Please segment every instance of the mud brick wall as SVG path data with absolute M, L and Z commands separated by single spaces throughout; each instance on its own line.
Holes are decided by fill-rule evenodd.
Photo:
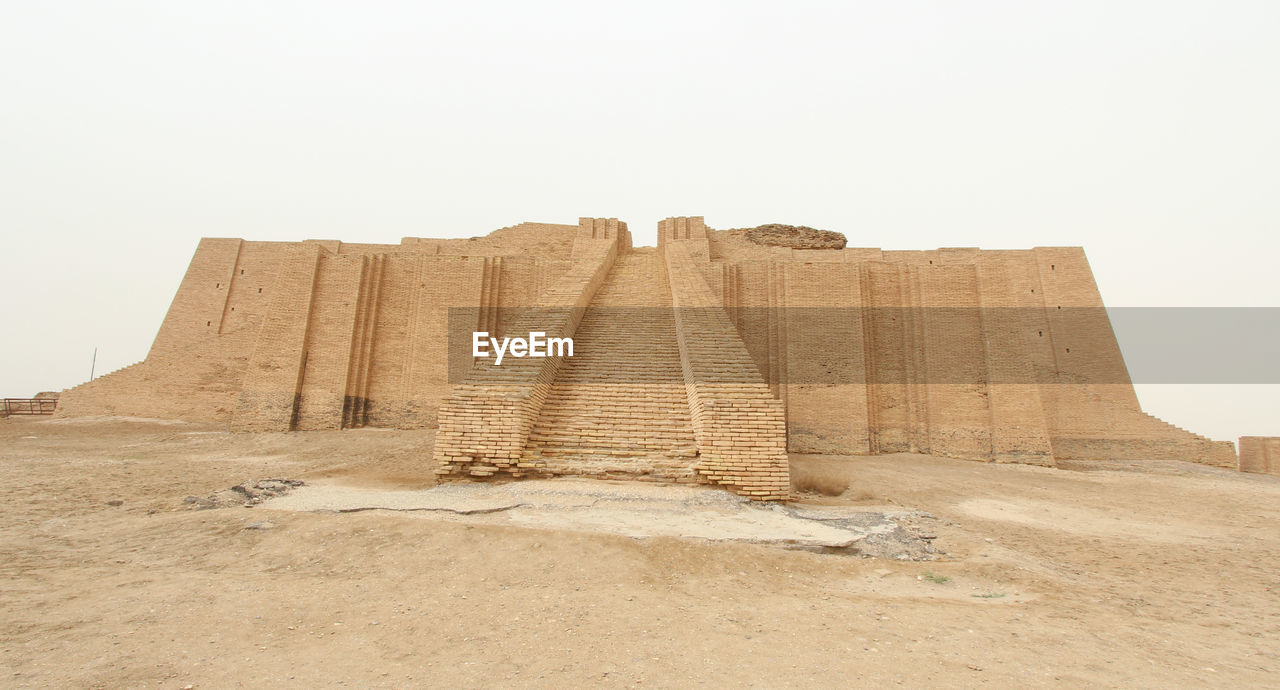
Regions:
M 708 229 L 702 216 L 693 217 L 671 217 L 658 222 L 658 246 L 663 249 L 668 243 L 676 241 L 689 241 L 684 246 L 692 255 L 696 259 L 709 257 L 703 255 L 708 248 Z
M 314 242 L 291 247 L 282 260 L 277 279 L 273 287 L 272 303 L 268 315 L 260 329 L 252 358 L 242 381 L 240 398 L 232 420 L 232 428 L 241 431 L 280 431 L 293 429 L 305 364 L 307 333 L 323 248 Z
M 105 414 L 207 421 L 228 421 L 239 397 L 241 380 L 254 349 L 256 335 L 266 311 L 280 260 L 292 243 L 248 242 L 238 239 L 210 238 L 202 239 L 145 361 L 66 391 L 58 408 L 61 416 Z
M 786 452 L 786 424 L 783 406 L 773 395 L 748 354 L 728 316 L 711 291 L 689 247 L 678 238 L 663 243 L 676 316 L 676 328 L 695 438 L 700 456 L 696 471 L 703 480 L 758 500 L 785 500 L 789 494 L 789 467 Z
M 327 429 L 369 425 L 409 428 L 435 425 L 435 410 L 447 390 L 444 337 L 449 306 L 472 307 L 491 318 L 487 330 L 501 331 L 500 307 L 529 305 L 568 268 L 578 226 L 526 223 L 470 240 L 420 240 L 408 237 L 400 244 L 352 244 L 329 239 L 297 242 L 252 242 L 225 237 L 201 240 L 146 361 L 66 391 L 58 413 L 63 416 L 110 414 L 227 422 L 242 430 Z
M 528 358 L 509 357 L 499 366 L 491 359 L 479 360 L 473 373 L 463 382 L 454 386 L 440 408 L 433 460 L 441 478 L 460 477 L 485 478 L 500 474 L 516 477 L 537 472 L 536 463 L 521 463 L 521 456 L 533 425 L 562 364 L 562 357 Z M 520 334 L 541 330 L 550 337 L 572 337 L 585 309 L 611 269 L 619 249 L 631 243 L 626 226 L 615 219 L 582 219 L 574 243 L 572 266 L 538 299 L 535 308 L 524 310 L 510 326 L 510 332 Z
M 986 394 L 986 362 L 981 319 L 977 309 L 972 308 L 976 292 L 976 275 L 972 266 L 941 266 L 917 272 L 922 333 L 920 342 L 927 385 L 923 387 L 926 436 L 924 440 L 926 452 L 960 458 L 984 458 L 990 455 L 990 422 Z
M 721 274 L 721 301 L 738 331 L 740 338 L 764 379 L 768 382 L 776 398 L 785 394 L 780 387 L 784 377 L 776 345 L 777 337 L 776 310 L 769 307 L 776 306 L 776 282 L 773 277 L 775 265 L 765 262 L 724 265 Z
M 790 450 L 856 453 L 929 452 L 941 455 L 1044 465 L 1057 459 L 1180 458 L 1223 467 L 1236 463 L 1231 444 L 1208 440 L 1142 413 L 1083 250 L 1071 247 L 1002 251 L 955 248 L 924 251 L 886 251 L 877 249 L 807 250 L 750 246 L 716 231 L 708 231 L 712 269 L 702 270 L 719 293 L 753 359 L 787 410 Z M 813 385 L 827 340 L 824 330 L 843 331 L 855 345 L 845 345 L 831 376 L 856 382 L 858 367 L 865 371 L 865 385 L 838 386 L 858 392 L 842 399 L 831 388 Z M 807 307 L 831 307 L 832 323 L 805 323 Z M 834 317 L 840 305 L 850 305 L 861 321 L 861 342 L 848 319 Z M 815 432 L 809 420 L 817 420 L 823 429 Z
M 254 343 L 252 331 L 223 336 L 215 341 L 193 343 L 185 352 L 186 356 L 154 357 L 96 378 L 92 381 L 63 392 L 55 416 L 70 417 L 97 415 L 113 415 L 211 422 L 227 422 L 239 396 L 241 379 Z
M 1148 416 L 1150 424 L 1144 430 L 1139 423 L 1129 423 L 1127 430 L 1076 436 L 1055 436 L 1052 440 L 1055 458 L 1071 460 L 1172 460 L 1192 462 L 1230 469 L 1238 469 L 1238 457 L 1233 443 L 1215 441 Z
M 805 452 L 883 453 L 916 451 L 1040 465 L 1063 459 L 1185 459 L 1223 467 L 1256 466 L 1257 460 L 1239 458 L 1232 443 L 1212 441 L 1142 413 L 1083 250 L 1071 246 L 996 252 L 961 247 L 926 251 L 820 250 L 760 247 L 708 228 L 701 217 L 668 218 L 659 224 L 659 246 L 672 249 L 683 272 L 668 275 L 690 289 L 681 298 L 723 307 L 759 380 L 784 407 L 791 450 Z M 62 393 L 57 416 L 108 414 L 227 422 L 241 430 L 333 429 L 365 425 L 405 428 L 433 427 L 441 401 L 449 394 L 449 307 L 475 308 L 476 328 L 497 334 L 528 329 L 507 307 L 536 305 L 568 276 L 569 296 L 543 306 L 565 308 L 593 287 L 603 247 L 630 246 L 625 224 L 613 219 L 583 219 L 576 225 L 522 223 L 470 240 L 403 238 L 399 244 L 353 244 L 332 240 L 253 242 L 229 238 L 202 239 L 146 360 Z M 514 390 L 537 409 L 540 374 L 523 375 Z M 506 384 L 494 379 L 480 387 L 491 392 Z M 526 363 L 510 359 L 504 377 Z M 961 308 L 934 312 L 929 305 Z
M 922 369 L 921 349 L 915 345 L 921 340 L 918 310 L 911 308 L 910 283 L 906 266 L 884 262 L 867 262 L 863 273 L 867 310 L 864 316 L 865 347 L 868 353 L 868 390 L 869 446 L 873 454 L 913 451 L 928 444 L 922 420 L 922 388 L 917 375 Z
M 314 266 L 285 266 L 273 290 L 279 297 L 268 310 L 245 380 L 232 428 L 248 431 L 336 429 L 369 425 L 400 428 L 434 427 L 437 408 L 448 391 L 450 307 L 468 307 L 477 321 L 469 327 L 499 332 L 501 308 L 533 302 L 532 292 L 555 278 L 569 263 L 518 257 L 441 255 L 413 253 L 371 254 L 331 254 L 321 247 Z
M 1280 475 L 1280 437 L 1268 437 L 1246 436 L 1239 439 L 1239 470 L 1243 472 L 1262 473 Z
M 421 428 L 435 425 L 435 410 L 448 389 L 448 367 L 449 307 L 480 307 L 495 294 L 489 287 L 500 280 L 505 258 L 440 255 L 388 254 L 384 259 L 376 309 L 372 315 L 375 337 L 369 348 L 370 360 L 361 366 L 366 372 L 363 393 L 352 396 L 351 425 L 367 424 L 380 427 Z
M 179 350 L 186 345 L 205 336 L 210 332 L 217 333 L 221 328 L 226 315 L 233 281 L 238 272 L 239 257 L 246 242 L 240 239 L 204 238 L 200 242 L 151 350 L 151 354 L 167 354 Z
M 298 402 L 292 426 L 295 430 L 342 429 L 347 399 L 362 370 L 365 333 L 361 326 L 367 326 L 367 318 L 363 318 L 369 307 L 369 291 L 377 282 L 369 279 L 378 272 L 378 255 L 321 255 L 312 296 L 312 307 L 307 326 Z
M 337 241 L 245 242 L 241 239 L 203 238 L 145 362 L 66 391 L 60 415 L 133 415 L 204 421 L 230 421 L 237 430 L 335 429 L 369 424 L 413 428 L 435 425 L 435 409 L 448 389 L 444 336 L 450 306 L 476 307 L 485 327 L 500 333 L 499 307 L 528 305 L 568 268 L 576 228 L 569 225 L 523 224 L 492 233 L 503 238 L 453 239 L 423 243 L 407 238 L 403 245 L 354 245 Z M 505 248 L 519 256 L 498 255 Z
M 925 452 L 956 457 L 1051 464 L 1051 458 L 1042 408 L 1036 397 L 1035 378 L 1019 328 L 1017 310 L 1003 310 L 1015 301 L 1006 291 L 1006 278 L 999 264 L 982 265 L 977 251 L 959 250 L 915 253 L 883 252 L 884 261 L 865 262 L 868 297 L 866 319 L 870 356 L 870 415 L 873 420 L 872 446 L 876 452 Z
M 771 266 L 774 306 L 764 312 L 777 322 L 769 340 L 769 367 L 777 372 L 772 382 L 786 405 L 789 450 L 802 453 L 869 453 L 869 435 L 862 302 L 861 267 L 855 264 L 778 263 Z M 735 310 L 745 314 L 751 310 Z
M 1021 288 L 1026 274 L 1018 269 L 1026 264 L 1008 253 L 981 252 L 976 260 L 975 267 L 984 347 L 987 401 L 990 418 L 990 458 L 997 462 L 1011 462 L 1050 466 L 1054 464 L 1051 442 L 1032 353 L 1032 332 L 1042 331 L 1042 311 L 1034 308 L 1033 293 Z
M 1041 381 L 1040 392 L 1055 458 L 1087 460 L 1096 459 L 1176 459 L 1223 467 L 1236 467 L 1238 462 L 1233 443 L 1215 441 L 1155 418 L 1141 410 L 1107 314 L 1083 250 L 1077 247 L 1054 247 L 1029 250 L 1035 277 L 1027 279 L 1014 291 L 1035 294 L 1047 318 L 1043 334 L 1033 338 L 1041 347 L 1033 348 Z

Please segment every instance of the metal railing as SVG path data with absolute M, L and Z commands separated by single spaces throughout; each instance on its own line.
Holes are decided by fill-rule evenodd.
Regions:
M 12 415 L 50 415 L 54 413 L 57 403 L 57 398 L 34 398 L 30 399 L 16 398 L 5 398 L 0 400 L 0 416 L 6 417 Z

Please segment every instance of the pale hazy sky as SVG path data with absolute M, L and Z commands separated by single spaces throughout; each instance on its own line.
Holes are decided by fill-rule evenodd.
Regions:
M 525 220 L 572 223 L 580 216 L 615 216 L 628 222 L 639 244 L 653 244 L 656 221 L 672 215 L 702 215 L 718 229 L 781 221 L 842 231 L 853 245 L 891 248 L 1085 246 L 1105 301 L 1111 306 L 1280 306 L 1280 1 L 867 2 L 426 3 L 422 2 L 63 2 L 8 3 L 0 24 L 0 326 L 0 396 L 23 396 L 82 383 L 97 345 L 99 374 L 144 358 L 200 236 L 394 242 L 403 236 L 468 237 Z M 1214 438 L 1280 433 L 1280 386 L 1139 386 L 1146 411 Z

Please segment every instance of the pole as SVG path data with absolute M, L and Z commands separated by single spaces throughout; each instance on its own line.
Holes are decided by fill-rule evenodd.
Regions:
M 91 367 L 90 381 L 93 380 L 96 367 L 96 356 L 98 348 L 96 346 L 94 349 L 92 362 Z

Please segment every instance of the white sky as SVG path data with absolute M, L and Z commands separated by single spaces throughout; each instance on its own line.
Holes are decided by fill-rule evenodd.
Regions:
M 83 382 L 96 345 L 100 374 L 144 358 L 200 236 L 395 242 L 402 236 L 467 237 L 526 220 L 573 223 L 581 215 L 626 219 L 639 244 L 653 244 L 656 221 L 672 215 L 704 215 L 718 229 L 781 221 L 843 231 L 852 245 L 891 248 L 1085 246 L 1105 301 L 1111 306 L 1280 306 L 1280 88 L 1280 2 L 1258 1 L 888 2 L 580 3 L 269 2 L 9 2 L 0 21 L 0 241 L 0 396 L 24 396 Z M 1139 386 L 1146 411 L 1218 439 L 1280 432 L 1280 386 Z

